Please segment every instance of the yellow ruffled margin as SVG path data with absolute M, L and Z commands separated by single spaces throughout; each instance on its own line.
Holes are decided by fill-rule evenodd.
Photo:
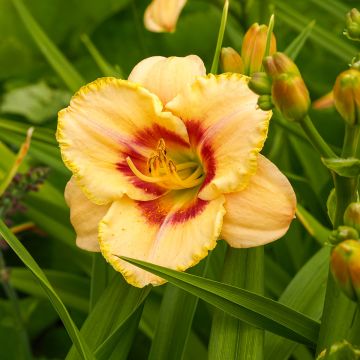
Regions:
M 203 200 L 210 200 L 215 198 L 224 193 L 229 193 L 241 191 L 247 187 L 252 176 L 256 173 L 258 165 L 257 160 L 258 155 L 263 147 L 267 137 L 270 120 L 272 116 L 272 111 L 269 110 L 263 122 L 261 123 L 262 127 L 258 134 L 261 138 L 254 146 L 250 152 L 248 161 L 249 165 L 249 169 L 246 174 L 237 172 L 237 179 L 244 177 L 243 181 L 240 183 L 234 179 L 233 184 L 227 192 L 220 191 L 217 185 L 213 183 L 207 184 L 205 188 L 209 186 L 216 195 L 210 198 L 201 196 L 201 190 L 198 197 Z M 197 87 L 199 92 L 201 92 L 201 88 L 207 85 L 200 81 L 203 80 L 214 80 L 217 82 L 234 79 L 239 80 L 247 85 L 251 78 L 243 74 L 231 73 L 222 73 L 224 74 L 217 75 L 209 74 L 205 76 L 200 76 L 190 85 L 190 89 L 184 91 L 196 91 Z M 167 105 L 170 105 L 169 111 L 171 111 L 171 105 L 172 101 Z M 255 92 L 253 96 L 257 96 Z M 178 116 L 175 112 L 174 116 Z M 182 97 L 182 94 L 178 95 Z
M 88 93 L 101 88 L 103 85 L 112 84 L 116 86 L 123 84 L 142 93 L 150 94 L 154 101 L 154 107 L 158 107 L 160 113 L 163 108 L 163 104 L 158 97 L 139 84 L 133 83 L 126 80 L 119 79 L 112 77 L 103 77 L 95 80 L 82 87 L 72 96 L 69 106 L 63 109 L 58 112 L 58 122 L 56 134 L 56 139 L 59 143 L 62 160 L 67 168 L 72 172 L 77 184 L 82 190 L 88 199 L 95 204 L 100 205 L 105 205 L 123 196 L 124 192 L 119 194 L 116 198 L 111 199 L 108 201 L 104 201 L 94 195 L 83 183 L 83 177 L 80 173 L 80 171 L 76 164 L 65 155 L 63 150 L 69 146 L 63 133 L 64 125 L 65 127 L 63 118 L 66 113 L 70 111 L 71 104 L 74 100 L 87 94 Z
M 120 272 L 128 283 L 136 287 L 141 288 L 147 285 L 138 281 L 136 276 L 133 271 L 126 269 L 122 264 L 126 263 L 125 261 L 120 259 L 117 255 L 112 254 L 108 245 L 104 242 L 103 235 L 103 227 L 108 226 L 108 222 L 101 220 L 98 226 L 98 239 L 102 255 L 111 266 L 118 272 Z M 220 235 L 223 223 L 223 219 L 226 212 L 224 205 L 225 203 L 225 199 L 223 196 L 223 201 L 220 210 L 218 212 L 214 221 L 214 234 L 212 238 L 210 238 L 208 244 L 203 247 L 201 253 L 193 254 L 191 262 L 174 267 L 175 270 L 182 272 L 196 265 L 207 256 L 209 251 L 213 250 L 216 246 Z M 150 284 L 154 286 L 158 286 L 163 284 L 167 281 L 161 278 L 157 281 Z

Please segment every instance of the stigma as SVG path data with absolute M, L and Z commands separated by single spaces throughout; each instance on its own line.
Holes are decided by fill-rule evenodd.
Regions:
M 147 161 L 148 175 L 143 174 L 134 164 L 130 157 L 127 157 L 126 160 L 133 174 L 143 181 L 150 183 L 155 183 L 169 190 L 177 190 L 191 188 L 198 186 L 204 181 L 205 176 L 201 165 L 192 161 L 177 164 L 168 156 L 164 139 L 162 137 L 158 142 L 156 149 L 150 156 Z

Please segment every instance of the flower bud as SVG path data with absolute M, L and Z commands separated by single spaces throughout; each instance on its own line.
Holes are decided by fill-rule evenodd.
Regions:
M 356 69 L 352 68 L 341 73 L 337 78 L 334 87 L 334 100 L 335 106 L 337 110 L 346 122 L 350 125 L 360 125 L 360 71 Z
M 346 14 L 346 28 L 344 31 L 344 33 L 349 39 L 354 40 L 360 40 L 360 12 L 355 8 L 354 7 L 351 11 Z
M 284 73 L 273 79 L 272 94 L 273 102 L 287 120 L 292 121 L 301 121 L 307 114 L 310 104 L 310 99 L 308 91 L 304 82 L 301 76 L 288 73 Z
M 352 202 L 354 203 L 350 203 L 345 211 L 344 216 L 344 224 L 348 226 L 350 226 L 357 230 L 359 233 L 360 231 L 360 202 Z
M 254 92 L 259 95 L 270 95 L 271 93 L 271 78 L 264 72 L 257 72 L 252 75 L 252 76 L 248 84 L 249 88 Z
M 264 59 L 263 64 L 267 74 L 273 78 L 285 73 L 301 76 L 301 75 L 295 63 L 287 56 L 281 52 L 277 52 L 271 56 L 268 56 Z
M 266 25 L 259 25 L 258 23 L 254 23 L 249 29 L 246 33 L 243 40 L 242 49 L 241 53 L 244 64 L 244 74 L 250 75 L 261 70 L 262 65 L 262 61 L 265 54 L 268 28 Z M 270 55 L 276 52 L 276 40 L 273 34 L 271 36 L 269 52 Z
M 351 239 L 355 240 L 359 239 L 359 235 L 357 230 L 352 227 L 348 226 L 339 226 L 337 229 L 332 231 L 330 236 L 329 238 L 329 242 L 333 244 L 337 244 L 343 241 Z
M 243 61 L 240 55 L 237 51 L 230 47 L 226 47 L 221 49 L 221 55 L 220 60 L 221 66 L 224 72 L 243 73 L 244 71 L 244 66 Z
M 335 247 L 331 256 L 331 271 L 336 282 L 343 292 L 351 299 L 355 301 L 360 301 L 360 242 L 353 240 L 346 240 Z
M 274 105 L 273 104 L 272 99 L 270 95 L 261 95 L 258 99 L 258 100 L 257 104 L 259 108 L 265 111 L 267 111 L 273 109 Z

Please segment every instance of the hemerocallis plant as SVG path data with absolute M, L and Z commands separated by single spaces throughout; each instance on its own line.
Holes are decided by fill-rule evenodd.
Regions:
M 144 16 L 144 24 L 147 30 L 154 32 L 174 32 L 176 28 L 177 21 L 183 8 L 186 4 L 187 0 L 153 0 L 150 4 L 145 11 Z
M 134 286 L 159 285 L 166 281 L 122 260 L 121 256 L 139 259 L 181 271 L 195 265 L 215 247 L 219 238 L 226 240 L 230 246 L 240 248 L 262 245 L 280 238 L 287 230 L 294 216 L 296 203 L 294 191 L 285 176 L 268 160 L 260 154 L 267 135 L 271 111 L 263 111 L 257 107 L 258 96 L 247 87 L 248 77 L 238 74 L 207 75 L 203 62 L 199 57 L 191 55 L 183 58 L 150 57 L 137 64 L 126 81 L 113 78 L 101 78 L 81 88 L 72 98 L 70 106 L 59 112 L 57 136 L 64 162 L 74 175 L 66 187 L 65 196 L 71 211 L 71 221 L 77 233 L 77 246 L 90 251 L 101 251 L 106 260 Z

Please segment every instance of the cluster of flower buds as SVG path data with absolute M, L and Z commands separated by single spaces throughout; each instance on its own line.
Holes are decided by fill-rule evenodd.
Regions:
M 359 238 L 360 230 L 360 203 L 356 202 L 357 203 L 351 203 L 347 208 L 344 215 L 344 226 L 339 227 L 337 231 L 334 231 L 330 239 L 334 239 L 333 243 L 337 242 L 338 243 L 333 250 L 331 257 L 331 271 L 336 282 L 345 295 L 354 301 L 359 302 L 360 300 L 360 242 Z
M 261 71 L 263 58 L 265 55 L 267 38 L 268 26 L 255 23 L 249 28 L 244 37 L 241 52 L 241 56 L 237 51 L 230 47 L 222 49 L 220 58 L 221 66 L 224 72 L 234 72 L 252 76 L 253 73 Z M 271 36 L 269 50 L 270 55 L 276 52 L 276 41 L 275 37 L 272 33 Z
M 310 104 L 310 97 L 306 86 L 296 65 L 289 57 L 282 53 L 278 52 L 270 56 L 266 57 L 263 62 L 264 67 L 267 75 L 272 81 L 271 92 L 272 102 L 287 120 L 292 121 L 300 121 L 307 115 Z
M 24 173 L 19 173 L 15 175 L 11 183 L 4 193 L 0 199 L 0 214 L 2 218 L 4 218 L 8 225 L 11 225 L 11 217 L 18 213 L 24 212 L 25 208 L 21 201 L 25 196 L 29 192 L 34 192 L 38 191 L 40 186 L 45 180 L 48 174 L 49 170 L 48 168 L 40 167 L 35 167 Z
M 360 41 L 360 12 L 356 9 L 355 8 L 346 14 L 346 27 L 344 31 L 344 33 L 348 38 L 352 40 L 356 40 Z

